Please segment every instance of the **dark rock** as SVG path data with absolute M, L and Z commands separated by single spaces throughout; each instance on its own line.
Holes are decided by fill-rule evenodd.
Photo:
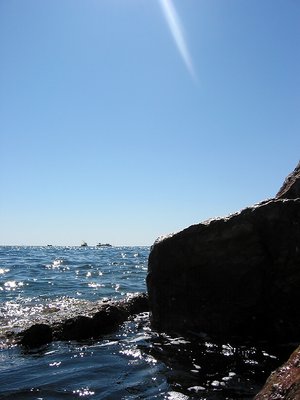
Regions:
M 107 306 L 101 310 L 96 313 L 93 317 L 93 336 L 96 337 L 101 336 L 99 335 L 110 333 L 116 330 L 117 327 L 127 319 L 128 314 L 124 308 L 115 306 Z
M 224 218 L 219 218 L 192 226 L 178 233 L 155 242 L 151 250 L 149 258 L 147 282 L 152 324 L 155 329 L 166 331 L 185 332 L 192 331 L 224 336 L 250 336 L 258 339 L 265 338 L 277 340 L 298 340 L 300 333 L 300 199 L 271 199 Z M 293 187 L 299 184 L 299 177 L 293 180 Z
M 279 191 L 276 196 L 278 198 L 287 198 L 291 199 L 300 198 L 300 162 L 299 162 L 294 171 L 286 178 L 284 183 Z
M 130 315 L 138 314 L 140 313 L 149 311 L 149 306 L 148 295 L 145 293 L 138 293 L 133 296 L 129 297 L 129 298 L 126 303 L 126 307 Z
M 300 346 L 294 352 L 286 363 L 275 371 L 271 375 L 263 388 L 255 398 L 255 400 L 275 400 L 279 399 L 292 400 L 300 400 Z
M 76 316 L 78 317 L 71 318 L 62 323 L 61 330 L 61 334 L 60 332 L 59 338 L 63 340 L 82 340 L 90 338 L 93 336 L 93 323 L 92 318 L 84 316 Z
M 51 342 L 53 338 L 52 334 L 52 330 L 50 326 L 45 324 L 35 324 L 23 332 L 21 334 L 22 338 L 21 338 L 20 342 L 22 345 L 30 348 L 39 347 L 46 344 Z

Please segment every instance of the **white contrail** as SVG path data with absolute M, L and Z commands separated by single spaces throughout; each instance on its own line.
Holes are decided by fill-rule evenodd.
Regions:
M 166 20 L 174 40 L 176 45 L 183 60 L 189 72 L 194 79 L 196 79 L 196 76 L 193 64 L 183 33 L 183 29 L 178 16 L 174 7 L 171 0 L 158 0 L 161 6 Z

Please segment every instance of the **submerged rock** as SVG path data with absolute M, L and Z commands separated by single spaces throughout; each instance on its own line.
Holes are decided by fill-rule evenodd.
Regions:
M 255 400 L 275 400 L 279 399 L 294 400 L 300 400 L 300 347 L 298 347 L 293 353 L 287 362 L 271 374 L 264 387 L 255 398 Z
M 83 340 L 97 338 L 108 333 L 112 333 L 127 319 L 131 316 L 143 312 L 148 311 L 148 296 L 144 293 L 134 293 L 122 300 L 112 300 L 99 304 L 98 302 L 90 304 L 90 308 L 85 308 L 85 315 L 81 315 L 78 309 L 79 315 L 75 315 L 69 318 L 59 320 L 55 319 L 54 323 L 44 324 L 37 323 L 15 335 L 11 331 L 9 334 L 9 339 L 12 343 L 16 342 L 29 348 L 39 347 L 51 342 L 53 340 Z
M 300 294 L 300 201 L 298 193 L 300 179 L 298 166 L 285 188 L 280 191 L 280 198 L 270 199 L 224 218 L 213 219 L 190 227 L 180 232 L 158 240 L 154 243 L 149 256 L 147 283 L 152 324 L 155 329 L 166 331 L 208 333 L 206 334 L 232 337 L 237 336 L 250 336 L 258 339 L 291 340 L 298 340 L 300 333 L 300 316 L 299 312 Z M 293 194 L 296 198 L 283 199 L 284 193 Z

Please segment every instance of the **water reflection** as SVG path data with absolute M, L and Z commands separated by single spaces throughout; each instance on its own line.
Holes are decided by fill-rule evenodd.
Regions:
M 123 324 L 115 334 L 105 336 L 100 340 L 87 340 L 79 342 L 56 342 L 35 350 L 24 351 L 18 347 L 2 354 L 3 377 L 2 388 L 10 394 L 17 381 L 19 388 L 15 398 L 33 399 L 35 395 L 44 398 L 58 399 L 65 398 L 77 398 L 85 396 L 89 398 L 119 400 L 149 399 L 182 400 L 192 399 L 223 400 L 252 399 L 259 390 L 269 373 L 281 363 L 279 351 L 264 344 L 224 343 L 194 336 L 188 338 L 157 333 L 151 330 L 148 313 L 141 313 Z M 8 362 L 14 358 L 14 369 Z M 28 383 L 33 391 L 28 393 Z M 38 382 L 34 381 L 38 375 Z
M 209 341 L 193 336 L 185 338 L 153 333 L 149 345 L 143 350 L 167 366 L 166 376 L 168 383 L 172 389 L 191 398 L 216 399 L 253 399 L 254 395 L 260 390 L 271 371 L 278 367 L 286 356 L 281 353 L 288 353 L 287 349 L 271 348 L 265 343 L 249 343 L 245 344 L 237 343 L 223 343 L 216 341 Z
M 222 400 L 252 399 L 264 383 L 266 378 L 290 354 L 290 348 L 273 347 L 265 343 L 236 343 L 192 335 L 188 338 L 177 335 L 160 334 L 151 330 L 148 313 L 143 313 L 124 323 L 116 333 L 95 341 L 89 340 L 81 342 L 54 342 L 40 349 L 27 352 L 16 346 L 9 347 L 5 341 L 0 355 L 0 398 L 18 400 L 43 398 L 54 400 L 83 398 L 118 400 L 150 399 L 179 400 L 193 399 Z M 70 248 L 35 248 L 23 249 L 2 249 L 0 301 L 0 336 L 11 329 L 18 331 L 36 322 L 44 322 L 64 319 L 82 313 L 91 308 L 91 303 L 110 298 L 120 298 L 129 293 L 145 291 L 145 280 L 149 248 L 78 249 Z

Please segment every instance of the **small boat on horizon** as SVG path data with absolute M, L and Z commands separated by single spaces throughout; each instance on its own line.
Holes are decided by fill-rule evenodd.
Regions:
M 102 244 L 104 243 L 99 243 L 95 246 L 98 247 L 112 247 L 112 245 L 108 243 Z
M 81 246 L 82 247 L 86 247 L 89 245 L 84 241 L 82 241 Z

